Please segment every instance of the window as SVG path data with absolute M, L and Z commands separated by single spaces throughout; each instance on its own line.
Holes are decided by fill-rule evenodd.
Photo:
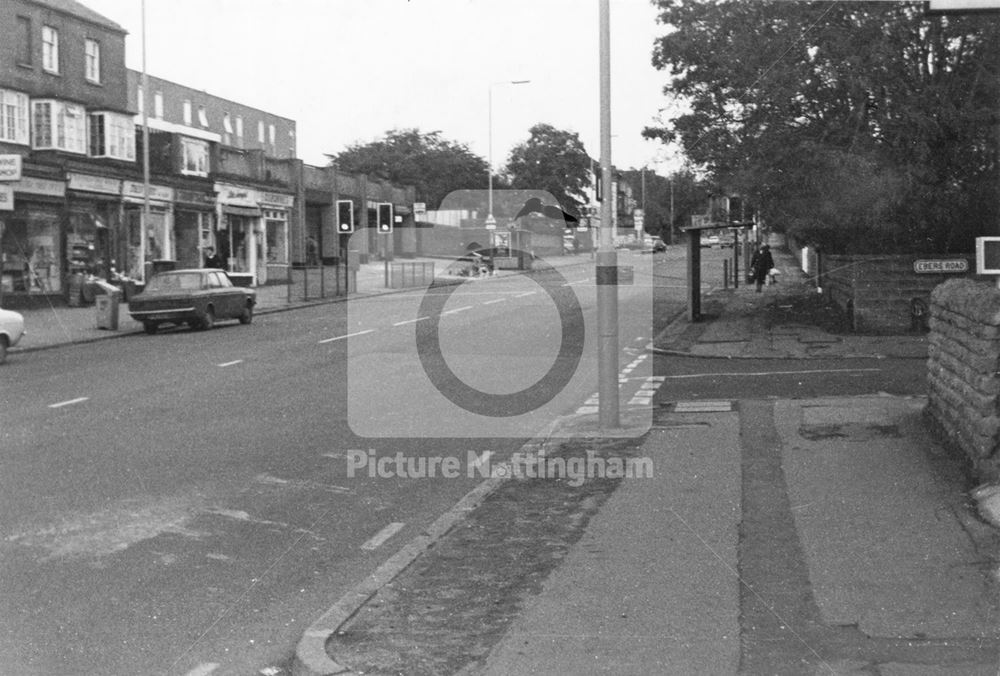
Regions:
M 236 116 L 236 145 L 241 148 L 245 147 L 244 146 L 244 125 L 242 116 Z
M 226 145 L 232 145 L 232 138 L 233 130 L 232 121 L 229 113 L 224 111 L 223 118 L 223 127 L 224 131 L 223 138 L 223 143 Z
M 33 100 L 33 121 L 34 149 L 54 149 L 86 155 L 86 116 L 84 108 L 79 105 L 56 100 Z
M 263 121 L 259 121 L 258 126 L 258 140 L 262 145 L 265 141 L 265 125 Z
M 95 157 L 108 157 L 116 159 L 131 161 L 135 161 L 135 124 L 130 116 L 107 112 L 89 114 L 89 155 Z
M 199 122 L 204 128 L 209 126 L 206 109 L 204 105 L 200 105 L 198 109 Z
M 59 73 L 59 35 L 56 29 L 49 26 L 43 26 L 42 30 L 43 50 L 43 69 L 48 72 L 55 73 Z
M 183 103 L 183 116 L 184 124 L 190 126 L 192 123 L 192 105 L 190 100 L 185 100 Z
M 19 92 L 0 89 L 0 141 L 28 145 L 30 140 L 28 121 L 28 114 L 29 100 L 27 95 Z
M 95 83 L 100 83 L 101 79 L 100 74 L 101 63 L 100 62 L 100 43 L 91 39 L 85 39 L 85 76 L 88 81 Z
M 275 146 L 276 136 L 275 124 L 270 124 L 268 129 L 269 133 L 269 142 L 271 146 Z
M 158 119 L 163 119 L 164 113 L 164 108 L 163 93 L 160 91 L 156 91 L 154 95 L 154 117 Z
M 208 142 L 196 139 L 182 137 L 181 141 L 183 160 L 182 174 L 191 175 L 207 176 L 208 172 L 209 159 L 209 147 Z
M 137 109 L 140 114 L 144 113 L 145 103 L 144 92 L 143 88 L 140 84 L 137 88 Z
M 30 65 L 33 63 L 32 52 L 32 32 L 31 19 L 23 16 L 17 16 L 16 55 L 16 60 L 19 65 Z

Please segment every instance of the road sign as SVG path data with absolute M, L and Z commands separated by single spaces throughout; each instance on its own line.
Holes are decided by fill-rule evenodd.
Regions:
M 641 230 L 644 225 L 644 210 L 640 209 L 635 209 L 633 213 L 634 221 L 634 225 L 636 230 Z
M 0 154 L 0 181 L 19 181 L 22 177 L 22 156 L 17 154 Z
M 927 260 L 916 260 L 913 264 L 914 272 L 920 274 L 949 273 L 963 273 L 969 271 L 969 262 L 965 259 L 931 259 Z

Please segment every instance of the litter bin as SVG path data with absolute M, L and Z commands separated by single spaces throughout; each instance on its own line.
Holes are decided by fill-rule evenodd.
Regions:
M 122 292 L 118 287 L 103 281 L 97 281 L 96 285 L 98 292 L 95 296 L 96 318 L 97 328 L 117 331 L 119 327 L 119 309 Z

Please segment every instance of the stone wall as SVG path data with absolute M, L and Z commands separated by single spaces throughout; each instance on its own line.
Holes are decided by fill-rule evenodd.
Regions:
M 1000 291 L 994 285 L 965 279 L 955 279 L 940 285 L 931 294 L 930 315 L 929 356 L 927 365 L 928 415 L 944 436 L 958 447 L 970 461 L 975 475 L 988 480 L 1000 479 L 1000 398 L 1000 381 L 997 376 L 1000 359 Z
M 965 258 L 971 271 L 975 269 L 973 256 L 943 255 L 821 255 L 819 286 L 851 318 L 853 330 L 861 333 L 894 334 L 923 330 L 931 293 L 936 286 L 951 278 L 968 276 L 972 273 L 944 274 L 924 274 L 913 271 L 916 260 Z M 918 312 L 924 311 L 923 318 L 914 316 L 915 306 Z

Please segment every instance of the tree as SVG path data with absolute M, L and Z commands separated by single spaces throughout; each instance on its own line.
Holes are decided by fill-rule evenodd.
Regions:
M 997 218 L 997 114 L 1000 104 L 1000 31 L 995 21 L 972 17 L 926 17 L 922 2 L 867 3 L 863 2 L 800 3 L 723 1 L 704 3 L 657 0 L 661 20 L 671 31 L 655 43 L 653 63 L 673 76 L 665 91 L 690 101 L 690 111 L 664 127 L 646 129 L 646 137 L 680 141 L 691 160 L 707 169 L 714 179 L 759 204 L 767 222 L 842 252 L 899 251 L 950 252 L 970 250 L 973 234 L 994 231 Z
M 439 131 L 423 133 L 414 128 L 388 131 L 383 139 L 364 144 L 354 144 L 338 154 L 328 156 L 342 171 L 379 177 L 397 184 L 415 186 L 416 200 L 426 202 L 431 209 L 436 208 L 447 194 L 455 190 L 486 187 L 489 167 L 487 161 L 472 153 L 465 145 L 444 139 Z
M 667 242 L 677 241 L 680 227 L 690 224 L 690 215 L 704 212 L 707 206 L 707 197 L 710 191 L 707 185 L 703 184 L 690 169 L 679 170 L 667 177 L 661 176 L 649 170 L 639 169 L 630 169 L 622 172 L 623 178 L 634 186 L 638 205 L 645 210 L 643 230 L 648 234 L 659 237 Z
M 581 208 L 587 201 L 585 190 L 591 183 L 590 177 L 591 159 L 577 133 L 557 129 L 550 124 L 540 123 L 530 128 L 528 140 L 511 150 L 504 173 L 512 189 L 545 190 L 553 196 L 564 210 L 575 216 L 579 216 Z

